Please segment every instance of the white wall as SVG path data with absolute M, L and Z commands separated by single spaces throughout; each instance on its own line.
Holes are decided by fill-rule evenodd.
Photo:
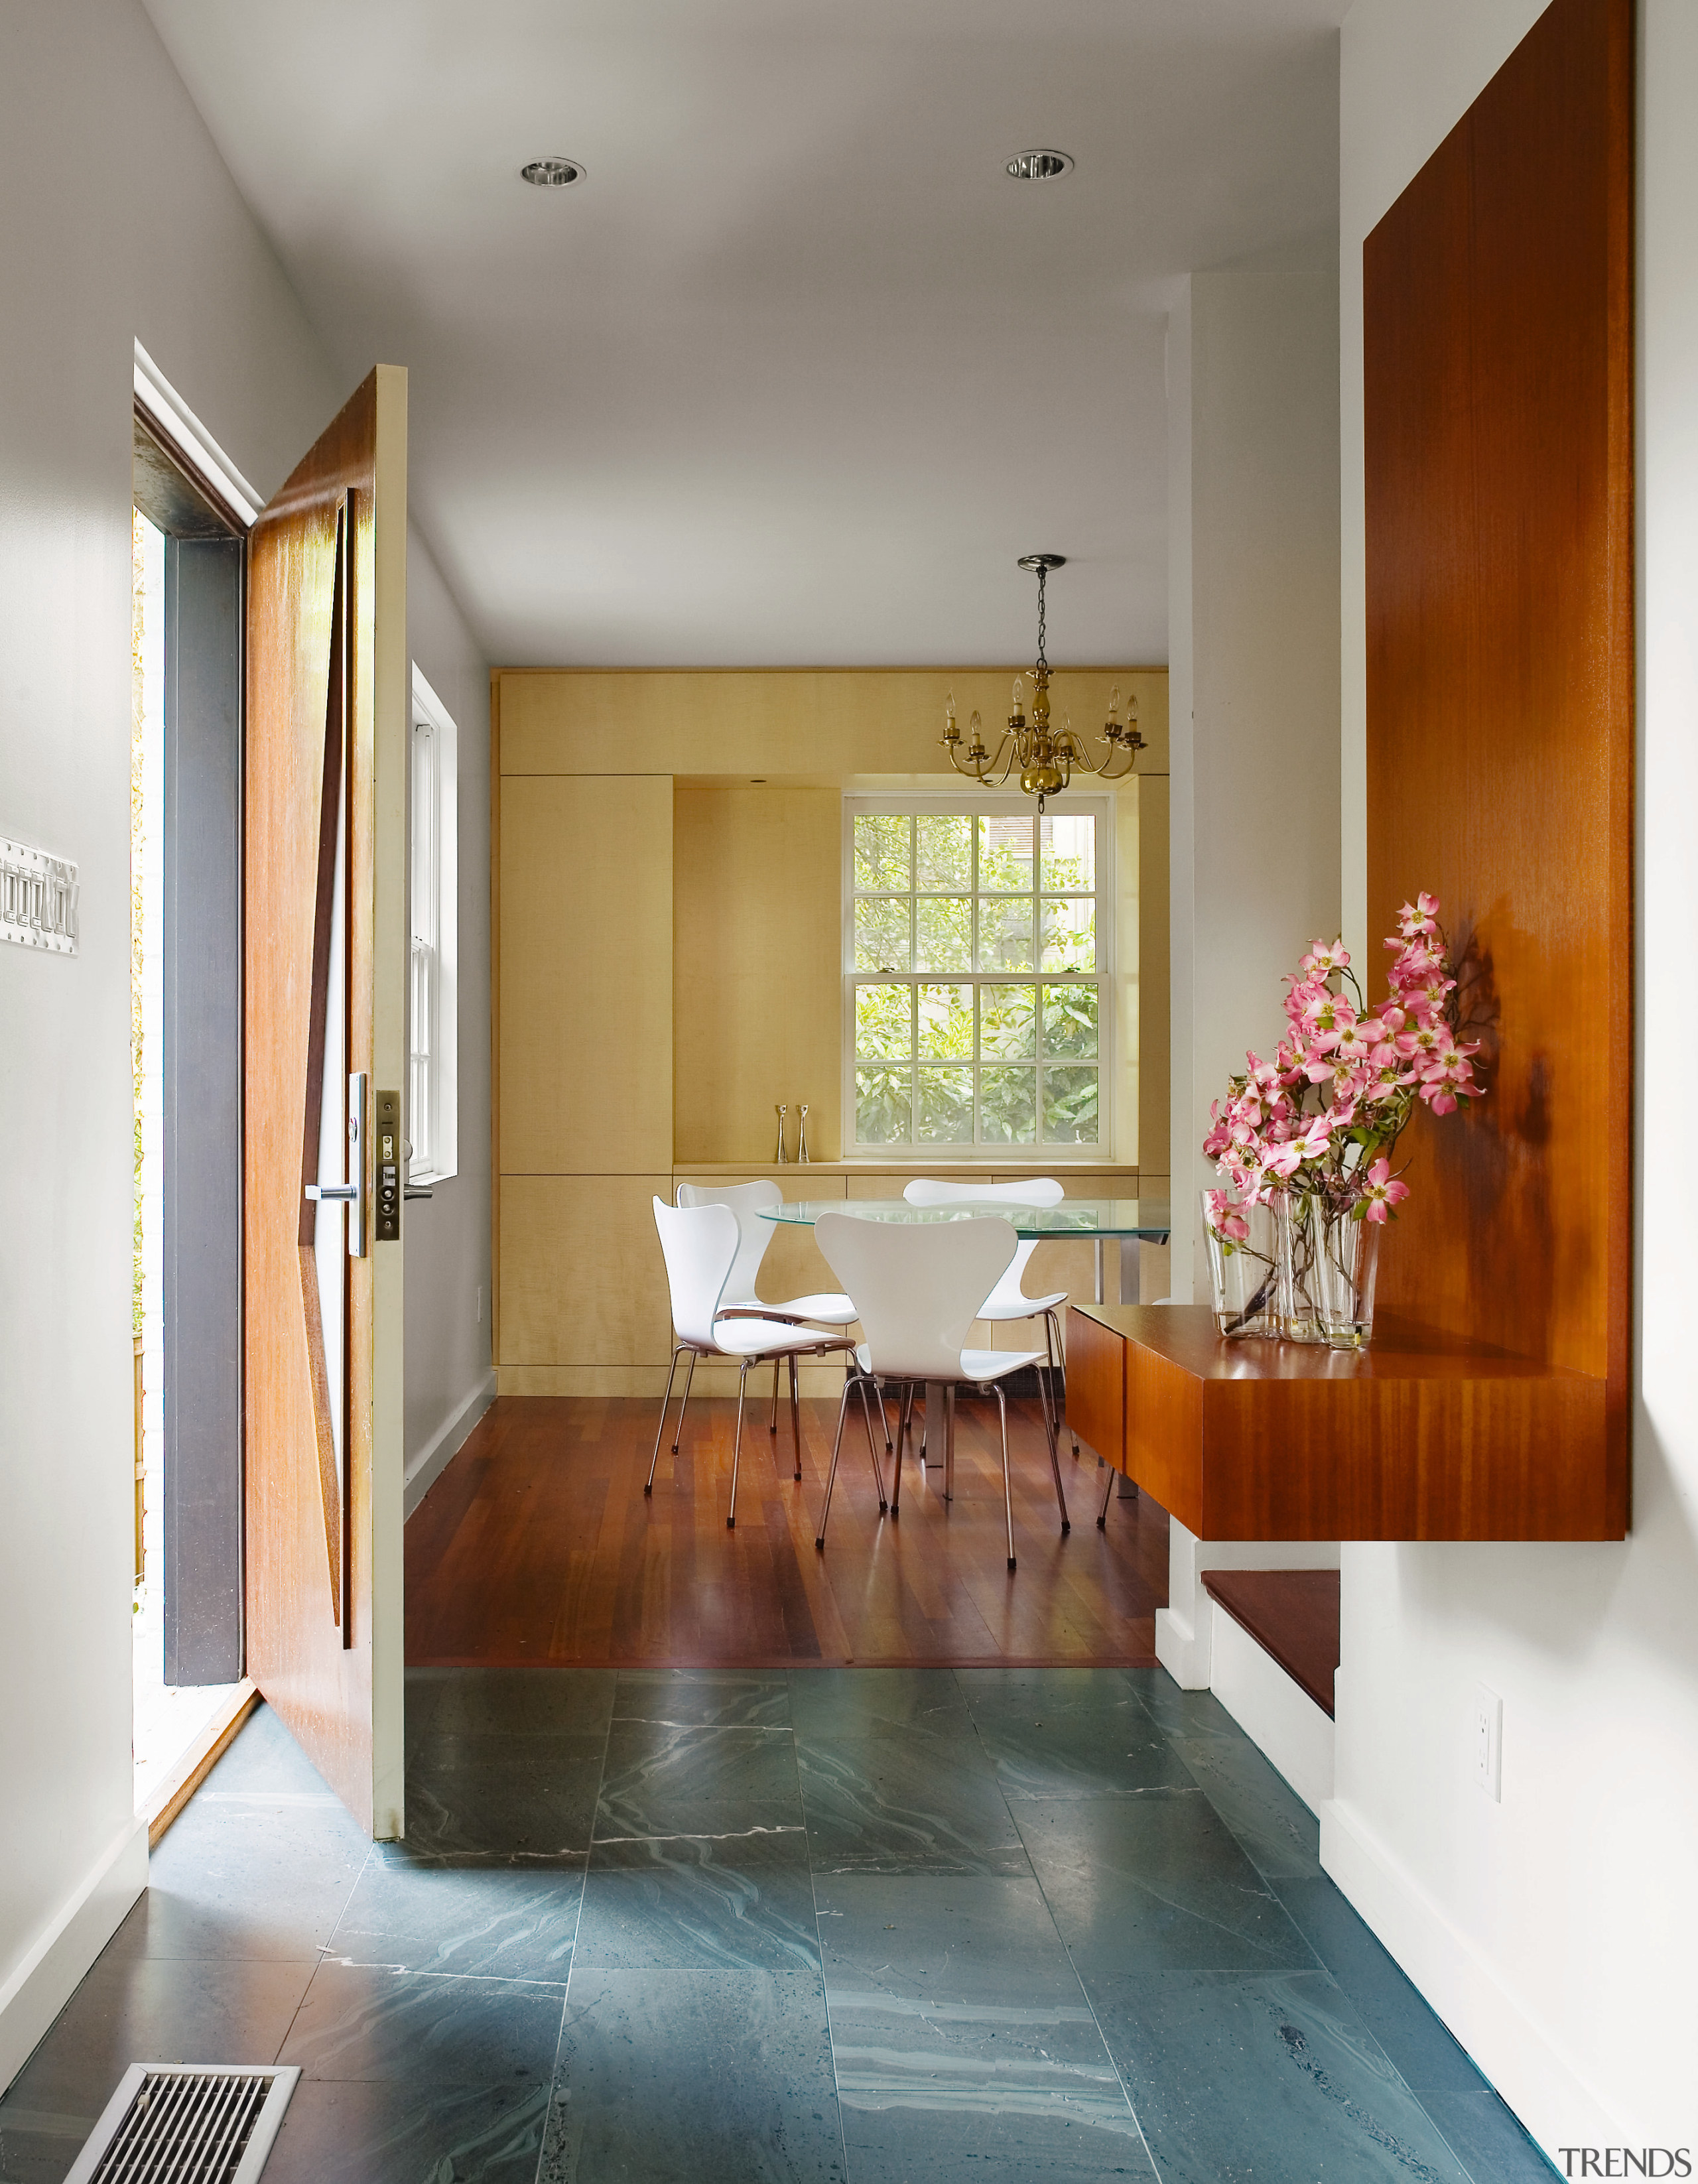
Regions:
M 1690 213 L 1698 198 L 1698 13 L 1687 0 L 1642 0 L 1640 344 L 1641 705 L 1639 1169 L 1655 1162 L 1656 1191 L 1640 1219 L 1633 1536 L 1623 1546 L 1347 1545 L 1343 1551 L 1343 1663 L 1338 1684 L 1335 1801 L 1322 1815 L 1322 1859 L 1543 2145 L 1698 2145 L 1698 2013 L 1690 1973 L 1698 1948 L 1698 1368 L 1691 1341 L 1691 1234 L 1698 1207 L 1690 1162 L 1664 1158 L 1662 1147 L 1680 1142 L 1698 1056 L 1687 958 L 1698 910 L 1690 816 L 1698 800 L 1698 261 Z M 1360 246 L 1373 226 L 1542 10 L 1537 0 L 1357 0 L 1343 31 L 1341 194 L 1345 888 L 1360 934 L 1365 892 Z M 1469 1742 L 1473 1690 L 1483 1680 L 1504 1699 L 1501 1803 L 1490 1802 L 1472 1782 Z
M 131 1750 L 131 1379 L 130 1328 L 129 789 L 131 385 L 136 339 L 261 493 L 273 491 L 347 395 L 136 0 L 0 5 L 0 831 L 77 860 L 81 872 L 81 952 L 72 961 L 0 945 L 0 2086 L 8 2081 L 146 1878 L 146 1841 L 133 1825 Z M 454 696 L 467 762 L 461 941 L 470 974 L 487 956 L 487 912 L 475 882 L 487 697 L 440 582 L 421 567 L 415 642 L 425 671 Z M 468 1204 L 487 1111 L 473 1036 L 462 1170 Z M 487 1215 L 465 1214 L 487 1254 Z
M 1323 245 L 1194 274 L 1169 325 L 1172 1039 L 1172 1184 L 1177 1223 L 1172 1290 L 1176 1300 L 1207 1295 L 1194 1192 L 1208 1179 L 1199 1149 L 1210 1109 L 1250 1045 L 1270 1055 L 1283 1026 L 1281 978 L 1317 936 L 1338 931 L 1339 521 L 1336 281 L 1329 237 Z
M 0 198 L 7 205 L 0 292 L 0 585 L 8 641 L 0 648 L 0 830 L 76 859 L 81 867 L 81 951 L 74 961 L 0 950 L 0 2085 L 8 2081 L 145 1876 L 146 1835 L 134 1836 L 131 1753 L 131 1119 L 128 1042 L 131 412 L 134 343 L 138 337 L 258 486 L 269 490 L 337 404 L 327 363 L 135 0 L 60 0 L 0 11 Z
M 458 1173 L 433 1184 L 431 1199 L 409 1201 L 404 1210 L 406 1346 L 404 1414 L 407 1509 L 409 1514 L 494 1393 L 490 1346 L 489 669 L 424 542 L 415 531 L 409 542 L 409 617 L 412 657 L 456 724 L 458 761 L 457 1014 Z

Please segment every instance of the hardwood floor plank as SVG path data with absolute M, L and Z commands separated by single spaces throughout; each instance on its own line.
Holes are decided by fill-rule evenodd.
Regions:
M 1147 1497 L 1112 1504 L 1106 1531 L 1095 1530 L 1101 1473 L 1063 1457 L 1072 1531 L 1062 1537 L 1037 1406 L 1010 1403 L 1010 1468 L 1018 1569 L 1007 1572 L 1000 1457 L 994 1408 L 963 1403 L 957 1423 L 955 1499 L 944 1501 L 942 1465 L 905 1461 L 900 1518 L 882 1518 L 860 1420 L 849 1420 L 824 1553 L 814 1546 L 838 1406 L 819 1399 L 803 1404 L 803 1479 L 795 1482 L 787 1423 L 771 1435 L 764 1403 L 746 1413 L 736 1529 L 726 1527 L 736 1403 L 695 1396 L 676 1457 L 663 1440 L 652 1499 L 643 1494 L 657 1417 L 654 1403 L 605 1398 L 504 1397 L 493 1405 L 407 1528 L 407 1658 L 413 1665 L 912 1665 L 1146 1664 L 1153 1662 L 1154 1611 L 1166 1601 L 1167 1518 Z

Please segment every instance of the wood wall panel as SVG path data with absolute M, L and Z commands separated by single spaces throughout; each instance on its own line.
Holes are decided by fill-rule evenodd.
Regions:
M 770 1161 L 776 1140 L 775 1101 L 788 1103 L 788 1141 L 794 1150 L 798 1102 L 809 1102 L 809 1149 L 816 1160 L 840 1156 L 843 997 L 836 970 L 842 939 L 842 797 L 834 789 L 731 788 L 676 789 L 672 839 L 674 1150 L 677 1162 Z
M 1399 901 L 1424 885 L 1441 895 L 1446 926 L 1478 977 L 1489 1096 L 1459 1118 L 1421 1117 L 1410 1134 L 1412 1194 L 1383 1251 L 1383 1307 L 1607 1379 L 1612 1526 L 1626 1519 L 1629 1301 L 1634 677 L 1631 371 L 1632 13 L 1629 0 L 1556 0 L 1365 243 L 1369 926 L 1374 937 L 1390 930 Z
M 499 1180 L 503 1312 L 498 1365 L 665 1365 L 671 1351 L 668 1292 L 651 1201 L 673 1195 L 669 1171 L 645 1176 L 506 1176 Z
M 1029 671 L 1029 660 L 1002 668 L 643 670 L 576 669 L 499 670 L 503 766 L 509 775 L 592 773 L 606 769 L 610 749 L 629 754 L 642 769 L 682 777 L 765 776 L 838 786 L 852 777 L 885 776 L 897 787 L 931 786 L 918 776 L 949 771 L 939 748 L 946 695 L 954 688 L 964 730 L 970 709 L 980 708 L 988 733 L 1006 717 L 1011 676 Z M 1098 729 L 1111 684 L 1136 695 L 1149 750 L 1141 765 L 1164 774 L 1167 767 L 1167 670 L 1164 667 L 1085 666 L 1055 670 L 1052 688 L 1055 714 Z
M 672 1060 L 671 783 L 652 776 L 530 779 L 504 798 L 500 831 L 499 1163 L 503 1174 L 669 1173 L 672 1163 Z

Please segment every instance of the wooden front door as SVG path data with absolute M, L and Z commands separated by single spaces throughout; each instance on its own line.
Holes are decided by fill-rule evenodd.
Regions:
M 246 1648 L 248 1670 L 331 1786 L 376 1837 L 403 1831 L 402 1262 L 398 1227 L 377 1197 L 377 1117 L 396 1134 L 406 1056 L 405 797 L 409 671 L 406 631 L 406 373 L 378 366 L 258 518 L 249 542 L 246 723 L 244 1259 Z

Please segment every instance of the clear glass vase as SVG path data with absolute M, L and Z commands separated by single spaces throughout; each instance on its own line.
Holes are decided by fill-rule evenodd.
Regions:
M 1285 1340 L 1343 1349 L 1364 1348 L 1371 1340 L 1381 1227 L 1354 1217 L 1354 1206 L 1339 1206 L 1320 1194 L 1284 1192 L 1275 1201 L 1278 1280 L 1278 1315 Z
M 1220 1192 L 1203 1191 L 1201 1196 L 1212 1294 L 1212 1308 L 1218 1333 L 1228 1339 L 1279 1336 L 1278 1263 L 1274 1217 L 1269 1206 L 1220 1205 Z M 1222 1212 L 1230 1215 L 1232 1227 L 1242 1223 L 1247 1233 L 1240 1238 L 1226 1233 L 1221 1221 Z

